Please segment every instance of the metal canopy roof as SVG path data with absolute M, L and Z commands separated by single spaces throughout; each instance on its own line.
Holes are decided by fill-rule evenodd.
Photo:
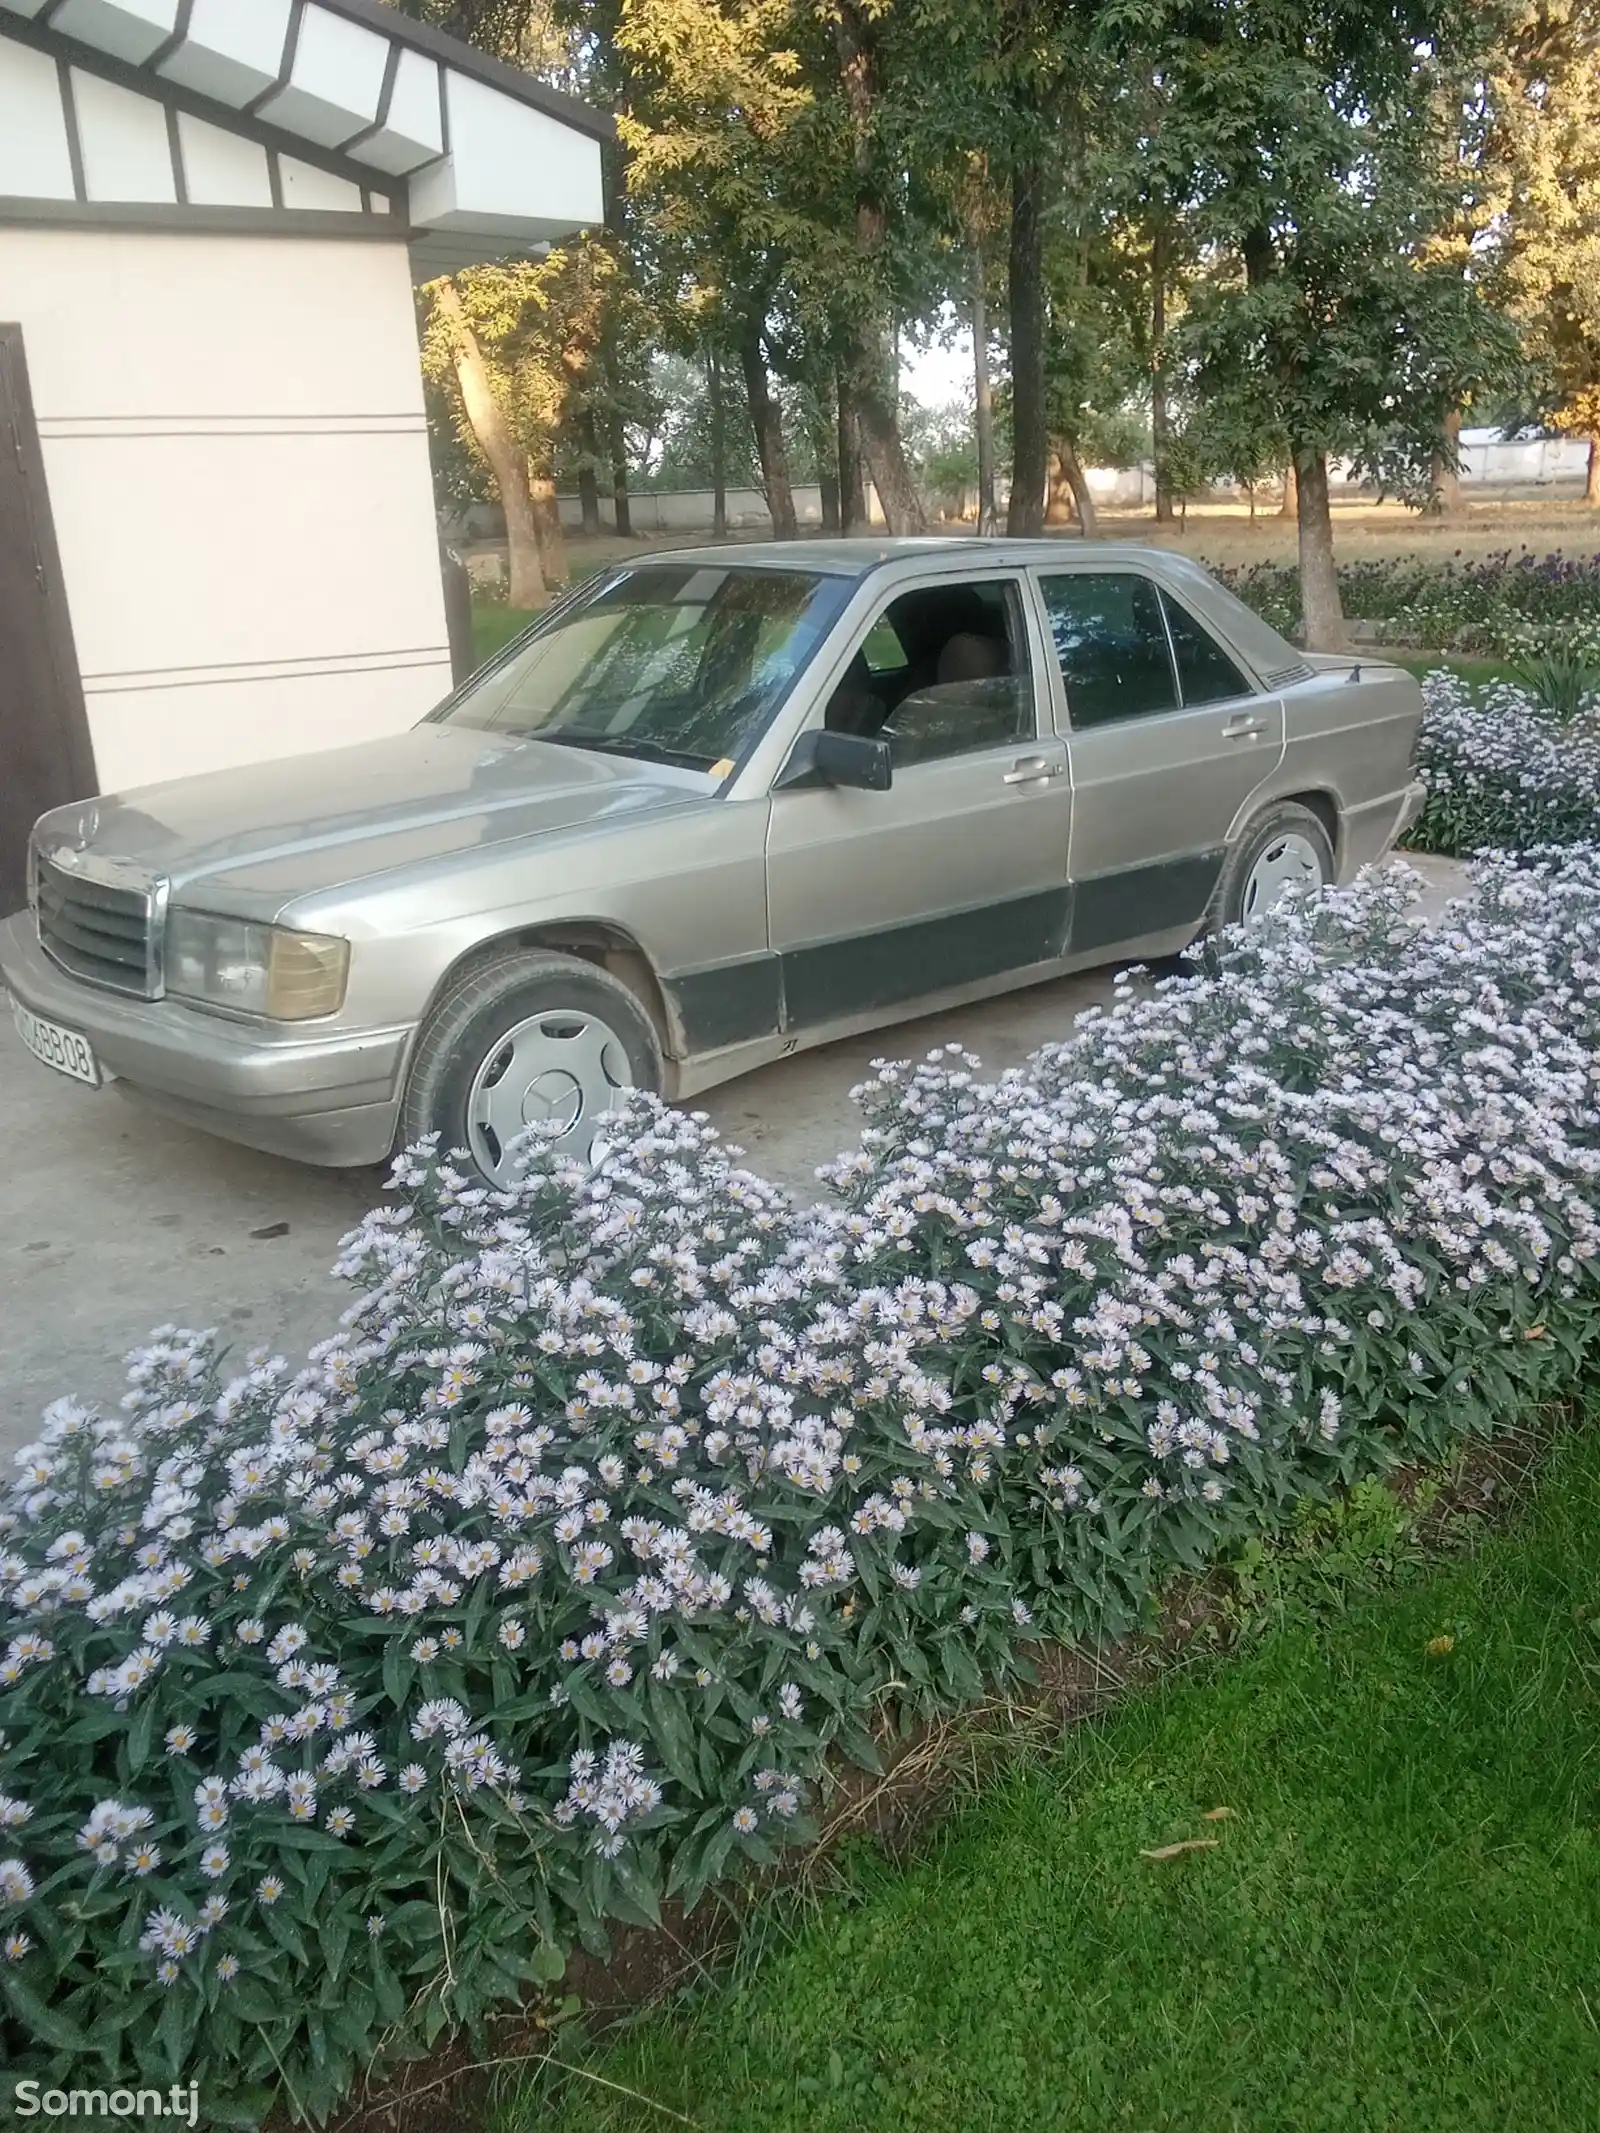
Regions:
M 601 149 L 614 130 L 607 116 L 375 0 L 0 0 L 0 218 L 29 219 L 26 209 L 56 203 L 57 218 L 128 220 L 140 205 L 165 221 L 216 221 L 218 215 L 365 214 L 410 236 L 418 273 L 427 274 L 552 242 L 604 216 Z M 171 135 L 170 174 L 162 174 L 148 149 L 160 128 Z M 230 158 L 213 137 L 219 132 L 246 146 Z M 245 157 L 263 158 L 260 179 L 245 177 Z

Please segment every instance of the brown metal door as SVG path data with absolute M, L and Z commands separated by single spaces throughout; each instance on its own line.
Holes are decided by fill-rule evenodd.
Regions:
M 27 838 L 34 820 L 48 808 L 95 793 L 98 785 L 19 326 L 0 322 L 0 916 L 24 903 Z

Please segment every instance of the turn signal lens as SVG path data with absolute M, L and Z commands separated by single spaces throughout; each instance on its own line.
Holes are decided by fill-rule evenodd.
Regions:
M 349 942 L 342 938 L 270 928 L 267 1015 L 279 1020 L 296 1021 L 334 1013 L 343 1003 L 348 978 Z

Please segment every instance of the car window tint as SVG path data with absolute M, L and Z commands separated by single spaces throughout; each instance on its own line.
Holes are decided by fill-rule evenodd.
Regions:
M 1041 588 L 1065 685 L 1071 723 L 1076 730 L 1176 709 L 1178 702 L 1170 651 L 1158 592 L 1152 581 L 1130 573 L 1076 572 L 1042 577 Z
M 1035 733 L 1032 681 L 1014 677 L 995 677 L 934 686 L 911 694 L 900 703 L 885 731 L 890 740 L 894 765 L 903 767 L 1032 739 Z
M 1252 693 L 1251 685 L 1231 658 L 1199 622 L 1170 595 L 1162 593 L 1177 668 L 1182 701 L 1185 706 L 1202 705 Z
M 903 653 L 898 671 L 873 674 L 887 705 L 882 732 L 890 741 L 896 766 L 906 767 L 1031 740 L 1037 729 L 1034 685 L 1016 580 L 920 587 L 893 600 L 863 648 L 887 623 Z
M 437 716 L 451 724 L 711 771 L 740 755 L 826 636 L 849 592 L 849 582 L 802 571 L 665 563 L 630 566 L 599 579 L 446 702 Z

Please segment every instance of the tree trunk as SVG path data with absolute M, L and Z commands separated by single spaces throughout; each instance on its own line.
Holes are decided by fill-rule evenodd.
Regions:
M 1074 493 L 1066 472 L 1064 458 L 1066 446 L 1058 439 L 1051 446 L 1048 476 L 1048 490 L 1043 522 L 1046 527 L 1067 526 L 1073 523 L 1076 517 Z
M 1295 456 L 1299 503 L 1298 537 L 1305 647 L 1321 652 L 1345 650 L 1347 643 L 1335 562 L 1326 454 L 1319 450 L 1300 447 Z
M 840 371 L 837 383 L 838 439 L 841 532 L 847 535 L 866 530 L 868 522 L 864 475 L 854 394 L 845 373 Z
M 1459 443 L 1461 427 L 1460 409 L 1451 409 L 1444 418 L 1443 428 L 1444 434 L 1442 447 L 1433 454 L 1430 472 L 1430 508 L 1436 515 L 1451 516 L 1460 512 L 1462 502 L 1459 466 Z
M 1285 521 L 1295 521 L 1299 515 L 1299 499 L 1297 469 L 1292 461 L 1285 470 L 1283 485 L 1283 495 L 1278 516 Z
M 596 422 L 592 408 L 585 406 L 580 417 L 579 426 L 580 457 L 578 476 L 582 532 L 587 536 L 598 536 L 602 531 L 598 480 L 599 446 Z
M 1085 539 L 1097 538 L 1098 531 L 1097 507 L 1078 453 L 1072 439 L 1058 440 L 1056 448 L 1056 460 L 1059 479 L 1064 480 L 1071 494 L 1082 534 Z
M 629 492 L 629 481 L 625 429 L 621 413 L 615 413 L 608 419 L 608 441 L 611 460 L 615 532 L 621 536 L 631 538 L 633 533 Z
M 707 350 L 707 382 L 709 407 L 710 447 L 713 499 L 713 533 L 718 538 L 725 538 L 728 530 L 726 488 L 726 418 L 720 353 L 713 344 Z
M 1588 440 L 1588 455 L 1585 500 L 1588 505 L 1600 507 L 1600 438 L 1592 437 Z
M 926 532 L 926 517 L 904 449 L 896 411 L 890 406 L 884 393 L 869 386 L 858 398 L 857 417 L 861 459 L 877 493 L 889 533 L 897 535 L 914 535 Z
M 626 403 L 621 346 L 618 333 L 618 311 L 613 300 L 606 301 L 600 356 L 608 389 L 609 409 L 604 423 L 605 441 L 611 464 L 615 533 L 627 539 L 633 536 L 629 490 L 627 441 L 623 410 Z M 625 267 L 629 257 L 626 213 L 628 152 L 613 148 L 602 153 L 606 169 L 604 221 L 616 255 Z M 618 287 L 625 289 L 628 277 L 626 273 Z
M 824 388 L 817 392 L 814 399 L 814 414 L 810 429 L 810 438 L 820 494 L 821 532 L 836 535 L 840 532 L 840 487 L 836 448 L 837 433 L 835 416 Z
M 892 534 L 920 534 L 926 530 L 926 517 L 905 454 L 898 421 L 896 350 L 886 344 L 887 319 L 869 310 L 859 319 L 846 368 L 853 391 L 860 451 L 882 507 L 888 529 Z M 856 186 L 855 231 L 857 255 L 870 266 L 883 255 L 888 224 L 874 175 L 873 130 L 881 93 L 874 21 L 859 0 L 839 0 L 833 26 L 841 84 L 852 127 Z
M 818 431 L 818 477 L 820 494 L 821 530 L 825 535 L 838 535 L 841 531 L 841 495 L 838 474 L 833 455 L 831 425 L 825 425 Z
M 987 303 L 982 243 L 974 245 L 971 314 L 974 358 L 975 425 L 978 472 L 978 530 L 981 536 L 993 536 L 998 530 L 995 447 L 992 386 L 989 367 Z
M 1046 350 L 1043 275 L 1043 175 L 1039 159 L 1030 156 L 1020 161 L 1013 175 L 1010 244 L 1010 347 L 1012 382 L 1013 459 L 1007 529 L 1012 537 L 1035 536 L 1042 530 L 1047 488 L 1049 448 L 1045 407 Z
M 581 532 L 586 536 L 598 536 L 603 530 L 600 507 L 600 494 L 594 464 L 587 462 L 579 466 L 577 477 L 579 495 Z
M 752 319 L 741 333 L 740 353 L 762 481 L 776 539 L 794 539 L 798 530 L 780 411 L 771 392 L 760 328 Z
M 546 586 L 540 562 L 537 528 L 528 487 L 526 466 L 496 399 L 482 353 L 453 283 L 446 278 L 437 284 L 436 301 L 450 331 L 454 353 L 454 367 L 466 417 L 493 478 L 505 517 L 509 562 L 508 603 L 515 609 L 533 609 L 545 604 Z
M 1165 361 L 1167 284 L 1169 237 L 1165 219 L 1158 219 L 1152 237 L 1151 386 L 1152 449 L 1155 467 L 1155 518 L 1158 523 L 1172 523 L 1176 516 L 1172 492 L 1166 477 L 1170 423 Z
M 565 584 L 569 576 L 565 538 L 561 523 L 554 479 L 548 467 L 537 471 L 529 464 L 528 484 L 541 565 L 546 582 L 553 587 Z

